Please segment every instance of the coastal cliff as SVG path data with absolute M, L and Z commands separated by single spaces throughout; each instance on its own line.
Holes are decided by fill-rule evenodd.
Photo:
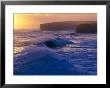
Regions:
M 74 27 L 76 27 L 74 22 L 51 22 L 53 23 L 48 23 L 42 24 L 40 25 L 40 29 L 46 31 L 44 30 L 49 31 L 54 31 L 67 30 L 72 30 L 76 28 Z
M 68 31 L 66 30 L 72 30 L 78 33 L 97 33 L 97 23 L 96 22 L 86 21 L 85 22 L 81 21 L 66 21 L 62 22 L 56 22 L 48 23 L 40 24 L 40 29 L 44 31 L 63 31 L 61 30 L 66 31 L 64 30 Z
M 97 24 L 93 23 L 94 24 L 81 24 L 77 26 L 77 28 L 76 32 L 79 33 L 97 33 Z

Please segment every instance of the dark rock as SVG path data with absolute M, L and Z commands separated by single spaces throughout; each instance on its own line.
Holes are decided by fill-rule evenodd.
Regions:
M 40 29 L 44 31 L 64 31 L 67 30 L 65 31 L 69 30 L 67 31 L 73 30 L 74 32 L 81 33 L 97 33 L 97 22 L 93 21 L 65 21 L 63 22 L 54 22 L 50 23 L 40 24 Z
M 97 33 L 97 24 L 93 23 L 95 24 L 81 24 L 77 26 L 77 28 L 76 32 L 81 33 Z
M 74 22 L 68 21 L 70 22 L 66 21 L 68 22 L 64 21 L 66 22 L 58 22 L 48 23 L 42 24 L 40 25 L 40 29 L 46 31 L 55 31 L 68 30 L 72 30 L 76 29 L 76 26 Z

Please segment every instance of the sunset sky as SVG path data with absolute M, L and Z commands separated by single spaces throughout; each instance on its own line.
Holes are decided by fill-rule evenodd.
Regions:
M 96 21 L 97 19 L 97 15 L 94 13 L 74 13 L 66 14 L 68 13 L 64 14 L 66 13 L 60 13 L 62 14 L 58 13 L 55 14 L 49 13 L 50 14 L 46 13 L 41 13 L 43 14 L 38 13 L 34 13 L 30 14 L 31 13 L 27 14 L 14 14 L 14 30 L 39 30 L 40 26 L 40 24 L 45 23 L 55 22 L 66 21 Z

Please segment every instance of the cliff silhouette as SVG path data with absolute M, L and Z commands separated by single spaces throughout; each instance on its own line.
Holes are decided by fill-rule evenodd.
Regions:
M 79 33 L 97 33 L 97 24 L 93 23 L 89 24 L 79 24 L 77 27 L 77 28 L 76 32 Z
M 95 21 L 65 21 L 63 22 L 56 22 L 48 23 L 40 24 L 40 29 L 44 31 L 56 31 L 69 30 L 73 30 L 79 33 L 97 33 L 97 22 Z

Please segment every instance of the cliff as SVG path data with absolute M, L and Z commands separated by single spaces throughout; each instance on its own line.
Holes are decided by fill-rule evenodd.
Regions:
M 41 24 L 40 27 L 41 30 L 56 31 L 67 30 L 72 30 L 76 29 L 76 27 L 74 23 L 75 22 L 52 22 L 54 23 L 49 23 Z
M 93 21 L 65 21 L 63 22 L 56 22 L 48 23 L 40 24 L 40 29 L 44 31 L 59 31 L 64 30 L 62 31 L 67 30 L 73 30 L 79 33 L 97 33 L 97 23 Z
M 97 24 L 95 23 L 91 23 L 93 24 L 79 24 L 77 27 L 77 28 L 76 32 L 81 33 L 97 33 Z

